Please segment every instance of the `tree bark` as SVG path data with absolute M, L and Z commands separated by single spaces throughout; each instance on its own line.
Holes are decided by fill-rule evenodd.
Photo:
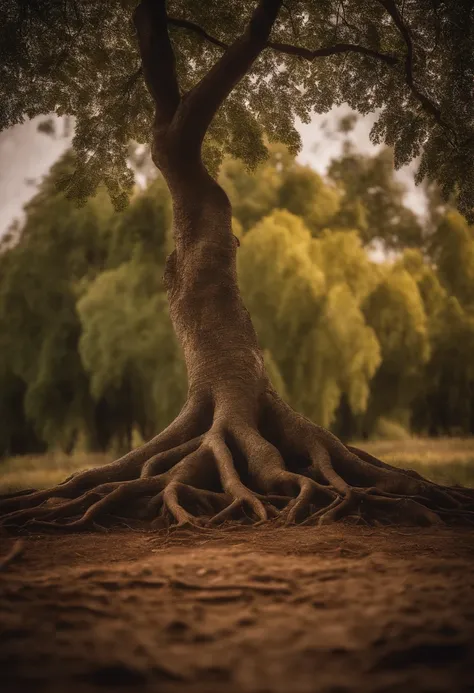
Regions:
M 239 417 L 255 424 L 256 406 L 268 383 L 263 363 L 263 356 L 248 312 L 243 303 L 238 286 L 236 267 L 236 256 L 238 241 L 232 232 L 231 205 L 225 192 L 201 165 L 192 174 L 171 187 L 173 197 L 174 219 L 173 226 L 175 249 L 167 260 L 164 280 L 168 294 L 171 320 L 183 351 L 187 369 L 190 398 L 205 399 L 218 415 Z

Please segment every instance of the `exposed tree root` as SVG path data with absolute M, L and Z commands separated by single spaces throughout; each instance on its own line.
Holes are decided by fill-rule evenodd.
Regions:
M 190 401 L 178 417 L 165 431 L 148 443 L 106 466 L 78 473 L 56 487 L 43 491 L 30 490 L 0 497 L 0 522 L 4 527 L 28 530 L 51 530 L 74 531 L 99 529 L 125 521 L 134 521 L 153 528 L 175 526 L 205 529 L 231 521 L 260 523 L 272 520 L 277 523 L 323 524 L 343 519 L 368 524 L 403 524 L 432 525 L 447 522 L 474 524 L 474 489 L 443 486 L 429 481 L 413 471 L 396 468 L 356 448 L 343 445 L 335 436 L 296 413 L 271 390 L 267 390 L 259 402 L 257 418 L 224 415 L 215 408 L 210 412 L 202 401 Z

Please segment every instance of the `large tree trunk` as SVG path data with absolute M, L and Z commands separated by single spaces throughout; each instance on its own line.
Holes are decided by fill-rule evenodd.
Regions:
M 267 387 L 263 358 L 249 314 L 242 301 L 237 282 L 236 267 L 237 238 L 232 233 L 230 203 L 223 189 L 201 168 L 187 186 L 181 185 L 178 191 L 173 190 L 175 251 L 168 257 L 165 273 L 165 284 L 168 294 L 171 319 L 183 351 L 187 368 L 190 399 L 197 398 L 207 403 L 210 415 L 239 417 L 247 423 L 256 425 L 257 404 Z
M 170 160 L 157 157 L 173 195 L 175 248 L 166 262 L 165 279 L 172 321 L 185 356 L 189 382 L 188 399 L 181 413 L 167 429 L 146 444 L 107 466 L 79 473 L 53 489 L 15 494 L 0 500 L 3 524 L 10 527 L 58 528 L 74 531 L 122 521 L 145 522 L 156 528 L 166 525 L 214 525 L 228 520 L 321 523 L 346 518 L 364 522 L 393 522 L 431 524 L 446 520 L 472 522 L 474 518 L 474 490 L 435 485 L 412 471 L 394 468 L 360 450 L 342 444 L 335 436 L 291 410 L 277 395 L 268 380 L 252 322 L 239 293 L 236 272 L 237 239 L 232 235 L 230 203 L 226 195 L 200 163 L 180 170 L 170 166 Z M 63 499 L 52 507 L 46 502 L 53 498 Z

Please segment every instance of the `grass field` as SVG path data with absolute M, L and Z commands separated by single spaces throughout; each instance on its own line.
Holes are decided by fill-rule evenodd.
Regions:
M 474 487 L 474 438 L 409 439 L 404 441 L 366 441 L 354 444 L 388 463 L 406 469 L 414 469 L 431 480 L 448 485 L 458 484 Z
M 0 493 L 6 493 L 27 488 L 42 489 L 58 484 L 75 471 L 99 466 L 111 461 L 112 457 L 104 454 L 88 453 L 75 454 L 70 456 L 58 453 L 49 453 L 41 455 L 29 455 L 13 457 L 0 461 Z
M 414 469 L 433 481 L 448 484 L 459 484 L 474 487 L 474 439 L 445 438 L 443 439 L 412 439 L 401 441 L 354 442 L 354 444 L 387 462 L 396 466 Z M 112 460 L 111 456 L 107 455 L 82 453 L 71 456 L 56 454 L 14 457 L 0 461 L 0 494 L 26 488 L 46 488 L 60 482 L 69 475 L 78 470 L 98 466 Z

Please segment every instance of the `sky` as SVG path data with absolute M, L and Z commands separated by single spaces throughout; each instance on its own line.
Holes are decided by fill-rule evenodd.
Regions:
M 38 123 L 45 118 L 41 117 L 9 129 L 0 134 L 0 235 L 4 233 L 13 220 L 22 217 L 24 204 L 35 194 L 37 184 L 71 141 L 59 135 L 55 137 L 47 136 L 37 131 Z M 333 108 L 329 113 L 315 116 L 310 124 L 296 124 L 302 137 L 303 146 L 298 158 L 302 163 L 309 164 L 320 173 L 324 173 L 331 159 L 340 154 L 342 137 L 331 136 L 331 130 L 336 127 L 339 118 L 350 112 L 346 106 Z M 359 117 L 351 136 L 358 149 L 365 153 L 375 152 L 376 148 L 370 143 L 369 134 L 376 115 L 370 115 L 366 117 Z M 405 202 L 421 215 L 424 210 L 423 199 L 419 190 L 415 188 L 413 181 L 414 167 L 410 166 L 397 173 L 409 190 Z
M 53 138 L 37 132 L 37 124 L 45 118 L 39 118 L 11 128 L 0 133 L 0 234 L 2 234 L 14 219 L 22 216 L 22 206 L 36 193 L 36 185 L 67 146 L 67 141 L 59 137 Z

